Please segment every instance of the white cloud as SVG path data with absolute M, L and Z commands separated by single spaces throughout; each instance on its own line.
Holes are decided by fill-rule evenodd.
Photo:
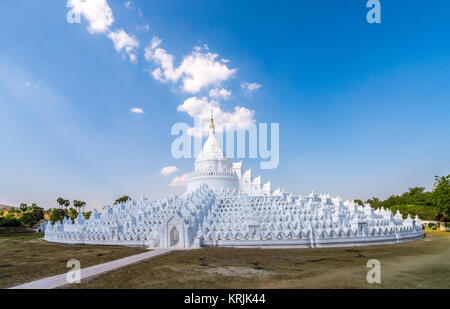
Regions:
M 145 59 L 148 61 L 153 60 L 161 67 L 156 69 L 152 73 L 153 77 L 158 80 L 162 82 L 166 82 L 167 80 L 176 81 L 181 77 L 180 73 L 175 70 L 173 65 L 174 57 L 166 52 L 166 50 L 158 47 L 161 43 L 161 39 L 154 37 L 151 42 L 149 47 L 145 48 Z
M 119 52 L 123 50 L 128 54 L 132 63 L 136 63 L 137 59 L 135 51 L 139 46 L 139 42 L 133 37 L 127 34 L 124 30 L 121 29 L 116 31 L 108 33 L 108 37 L 113 41 L 115 49 Z
M 152 73 L 151 71 L 151 75 L 155 78 L 154 79 L 158 80 L 162 82 L 165 82 L 162 77 L 161 69 L 159 68 L 155 69 Z
M 114 22 L 114 18 L 113 13 L 111 9 L 106 0 L 91 0 L 87 1 L 83 0 L 69 0 L 68 7 L 72 7 L 74 13 L 83 15 L 89 24 L 88 29 L 90 33 L 104 33 L 108 31 L 110 27 Z
M 162 42 L 163 41 L 159 38 L 155 36 L 156 37 L 153 37 L 151 41 L 149 47 L 150 45 L 150 49 L 154 49 L 159 46 Z M 146 60 L 150 60 L 151 55 L 151 51 L 150 50 L 149 58 Z
M 68 6 L 72 8 L 73 13 L 82 15 L 88 22 L 88 29 L 91 34 L 100 33 L 106 34 L 113 42 L 116 51 L 121 52 L 122 50 L 128 55 L 131 62 L 136 63 L 137 61 L 136 50 L 139 46 L 139 43 L 135 37 L 131 36 L 121 29 L 112 31 L 111 28 L 114 22 L 114 16 L 110 6 L 106 0 L 69 0 Z M 133 5 L 129 0 L 125 5 L 126 6 L 129 1 L 129 5 Z
M 131 0 L 127 1 L 124 3 L 124 6 L 128 9 L 132 9 L 134 8 L 133 4 Z
M 169 186 L 175 187 L 180 186 L 186 186 L 187 184 L 187 179 L 189 174 L 183 174 L 183 175 L 173 178 Z
M 178 171 L 179 169 L 175 166 L 167 166 L 162 169 L 160 173 L 163 175 L 167 176 L 173 173 Z
M 137 58 L 136 54 L 132 53 L 130 53 L 129 56 L 130 61 L 134 64 L 138 63 L 137 62 Z
M 182 71 L 184 76 L 183 81 L 183 88 L 186 92 L 193 93 L 197 93 L 204 87 L 214 84 L 218 84 L 229 79 L 236 71 L 236 69 L 230 69 L 224 64 L 215 60 L 219 55 L 208 52 L 204 53 L 196 51 L 194 53 L 184 58 L 178 70 Z
M 248 94 L 250 94 L 259 89 L 262 85 L 257 83 L 253 83 L 243 82 L 241 84 L 241 89 Z
M 182 80 L 183 90 L 190 93 L 198 93 L 201 89 L 206 88 L 212 85 L 219 85 L 230 78 L 236 71 L 236 69 L 230 69 L 222 60 L 217 60 L 218 54 L 211 53 L 206 45 L 203 47 L 195 47 L 192 53 L 184 57 L 178 68 L 175 68 L 174 61 L 175 57 L 159 46 L 161 45 L 161 40 L 155 36 L 145 51 L 145 57 L 147 61 L 153 60 L 159 67 L 152 72 L 153 77 L 158 80 L 164 82 L 170 81 L 175 82 Z
M 214 99 L 221 99 L 228 100 L 231 96 L 231 91 L 224 88 L 214 88 L 209 91 L 209 97 L 213 98 Z
M 132 107 L 130 111 L 133 113 L 138 114 L 142 114 L 144 113 L 143 109 L 135 107 L 133 109 Z
M 220 132 L 221 131 L 234 128 L 243 129 L 248 128 L 249 125 L 255 122 L 253 117 L 255 112 L 244 107 L 236 106 L 233 112 L 227 112 L 222 110 L 219 102 L 213 100 L 209 101 L 207 97 L 200 98 L 192 97 L 185 100 L 183 104 L 178 106 L 177 110 L 181 112 L 186 112 L 190 116 L 198 119 L 204 124 L 208 124 L 212 111 L 214 115 L 214 120 L 216 127 L 216 131 Z M 202 132 L 197 132 L 194 128 L 190 128 L 189 133 L 195 136 L 203 136 L 207 134 L 209 130 L 208 125 L 203 125 L 203 129 Z

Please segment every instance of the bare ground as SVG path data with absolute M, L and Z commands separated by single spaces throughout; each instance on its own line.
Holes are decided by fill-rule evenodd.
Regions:
M 0 234 L 0 288 L 6 288 L 70 271 L 66 266 L 68 260 L 72 259 L 76 259 L 80 261 L 82 267 L 86 267 L 118 259 L 147 251 L 146 249 L 133 247 L 113 246 L 83 245 L 69 245 L 45 242 L 42 238 L 44 234 L 32 233 L 25 234 Z
M 196 250 L 177 251 L 86 280 L 79 284 L 69 286 L 65 288 L 450 288 L 450 232 L 428 232 L 425 239 L 400 244 L 345 248 L 304 249 L 246 249 L 224 248 L 204 248 Z M 369 269 L 366 265 L 369 259 L 378 259 L 381 263 L 381 284 L 368 284 L 365 278 Z

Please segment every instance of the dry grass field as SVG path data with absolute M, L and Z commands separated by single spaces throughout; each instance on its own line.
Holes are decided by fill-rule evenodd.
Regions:
M 197 250 L 176 251 L 133 265 L 98 276 L 67 287 L 68 288 L 450 288 L 450 232 L 427 232 L 426 238 L 412 242 L 390 245 L 344 248 L 310 249 L 243 249 L 221 248 L 204 248 Z M 366 277 L 368 270 L 366 264 L 369 259 L 378 259 L 381 263 L 381 284 L 367 284 Z
M 197 250 L 176 251 L 133 265 L 85 280 L 80 284 L 69 285 L 65 288 L 450 288 L 450 232 L 428 232 L 425 239 L 393 245 L 344 248 L 308 249 L 254 249 L 204 248 Z M 68 245 L 49 243 L 42 240 L 42 234 L 17 234 L 13 235 L 0 235 L 0 289 L 62 273 L 67 272 L 66 262 L 73 258 L 80 260 L 82 267 L 86 267 L 144 252 L 144 248 L 80 245 Z M 369 259 L 378 259 L 381 263 L 381 284 L 367 284 L 366 279 L 367 269 L 366 264 Z
M 66 266 L 67 261 L 71 259 L 79 259 L 83 268 L 147 251 L 145 249 L 129 247 L 77 245 L 68 245 L 45 242 L 42 238 L 44 234 L 32 233 L 25 234 L 0 234 L 0 288 L 5 288 L 36 280 L 50 276 L 67 272 L 69 270 Z

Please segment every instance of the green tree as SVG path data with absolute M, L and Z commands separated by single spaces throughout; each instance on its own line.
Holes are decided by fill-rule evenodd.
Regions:
M 72 221 L 76 219 L 78 215 L 78 211 L 77 213 L 76 209 L 72 208 L 70 208 L 69 213 L 69 218 L 73 219 L 72 220 Z
M 61 221 L 65 218 L 66 214 L 66 212 L 62 209 L 53 209 L 50 213 L 50 220 L 52 223 L 53 224 L 57 221 Z
M 32 206 L 32 213 L 35 219 L 36 223 L 44 219 L 44 209 L 39 207 L 34 204 L 33 205 L 35 206 Z
M 431 199 L 432 192 L 425 192 L 425 188 L 423 187 L 410 187 L 408 192 L 403 193 L 399 198 L 401 199 L 404 204 L 425 205 L 432 205 L 433 203 Z
M 358 199 L 357 199 L 355 200 L 354 201 L 354 202 L 361 206 L 363 206 L 363 204 L 364 204 L 362 200 Z
M 25 212 L 20 219 L 23 225 L 30 227 L 34 225 L 34 224 L 38 222 L 35 217 L 33 213 L 31 212 Z
M 440 177 L 435 175 L 435 183 L 433 191 L 433 199 L 436 206 L 443 215 L 447 219 L 450 212 L 450 175 Z
M 381 201 L 376 197 L 371 198 L 373 199 L 369 199 L 365 202 L 368 203 L 370 203 L 371 206 L 376 209 L 381 208 L 383 205 L 382 201 Z
M 21 211 L 24 212 L 28 209 L 28 207 L 26 203 L 21 203 L 19 208 L 20 208 Z
M 34 203 L 28 208 L 32 210 L 39 209 L 43 210 L 44 209 L 38 206 L 36 206 L 38 205 Z
M 90 212 L 84 212 L 83 214 L 86 219 L 89 219 L 92 213 L 92 211 L 88 211 Z
M 13 213 L 8 213 L 7 215 L 1 218 L 3 220 L 0 220 L 0 227 L 17 227 L 21 225 L 21 223 L 19 219 L 15 217 Z
M 86 204 L 86 203 L 82 201 L 75 200 L 74 199 L 73 204 L 76 208 L 80 208 L 80 212 L 81 212 L 81 208 L 83 208 Z
M 126 202 L 131 199 L 129 196 L 125 195 L 117 199 L 116 200 L 114 203 L 114 204 L 118 204 L 124 202 Z
M 20 209 L 16 208 L 12 208 L 8 209 L 8 212 L 11 213 L 20 215 L 22 211 Z
M 60 197 L 56 200 L 60 208 L 61 207 L 64 205 L 64 201 L 66 201 L 62 198 Z
M 75 210 L 76 208 L 78 212 L 78 208 L 81 207 L 79 205 L 79 201 L 77 200 L 73 200 L 73 203 L 72 203 L 75 208 Z
M 80 205 L 82 209 L 83 207 L 83 211 L 84 213 L 85 209 L 86 202 L 82 201 L 80 201 Z

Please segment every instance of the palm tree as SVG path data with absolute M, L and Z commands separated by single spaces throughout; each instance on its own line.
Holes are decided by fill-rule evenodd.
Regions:
M 74 209 L 78 209 L 80 207 L 79 202 L 78 200 L 74 200 L 73 202 L 73 206 L 76 208 Z
M 73 204 L 76 208 L 80 208 L 80 212 L 81 212 L 81 208 L 83 208 L 86 204 L 86 202 L 75 200 L 74 199 Z
M 57 200 L 57 202 L 59 206 L 59 208 L 64 205 L 65 201 L 63 198 L 59 197 Z
M 80 201 L 79 200 L 80 206 L 81 207 L 83 208 L 83 212 L 85 212 L 85 208 L 86 202 Z
M 28 207 L 26 203 L 21 203 L 20 205 L 20 209 L 23 213 L 24 212 L 28 209 Z

